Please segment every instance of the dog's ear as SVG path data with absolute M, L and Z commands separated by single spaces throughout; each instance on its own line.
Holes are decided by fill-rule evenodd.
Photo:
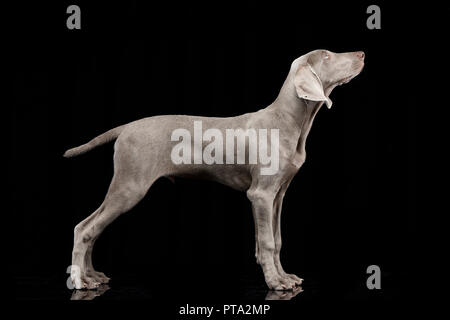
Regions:
M 299 66 L 294 78 L 294 83 L 298 97 L 304 99 L 314 101 L 324 101 L 329 109 L 332 107 L 332 101 L 325 95 L 322 83 L 320 79 L 316 73 L 310 65 L 307 63 Z

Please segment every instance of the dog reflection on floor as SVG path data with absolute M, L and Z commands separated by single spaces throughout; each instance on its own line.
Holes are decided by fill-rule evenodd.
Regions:
M 268 290 L 265 300 L 290 300 L 296 296 L 301 292 L 303 291 L 303 290 L 301 286 L 297 286 L 291 291 L 282 291 Z
M 97 290 L 74 290 L 71 296 L 71 300 L 92 300 L 96 298 L 97 297 L 101 296 L 107 291 L 110 289 L 109 285 L 105 284 L 103 284 L 99 286 Z
M 103 284 L 99 286 L 97 290 L 74 290 L 71 296 L 70 300 L 92 300 L 103 295 L 104 293 L 110 289 L 110 288 L 107 284 Z M 301 292 L 303 292 L 302 286 L 298 286 L 291 291 L 279 291 L 267 290 L 267 293 L 264 300 L 290 300 L 296 296 Z

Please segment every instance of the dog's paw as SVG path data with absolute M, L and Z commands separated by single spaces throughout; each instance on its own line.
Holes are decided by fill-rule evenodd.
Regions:
M 297 286 L 297 282 L 293 279 L 287 274 L 283 274 L 282 276 L 281 274 L 281 277 L 284 283 L 285 283 L 291 288 L 295 288 Z
M 99 278 L 100 282 L 106 284 L 104 283 L 109 283 L 111 279 L 112 278 L 107 277 L 104 273 L 100 272 L 96 272 L 98 271 L 95 272 L 97 277 Z
M 270 290 L 279 290 L 283 291 L 287 290 L 291 290 L 296 287 L 295 286 L 295 282 L 293 281 L 289 278 L 284 278 L 280 276 L 277 276 L 265 281 L 267 284 Z
M 98 282 L 99 282 L 103 284 L 109 283 L 110 279 L 110 278 L 105 275 L 104 273 L 96 271 L 93 271 L 89 276 L 93 278 Z
M 94 290 L 96 289 L 102 284 L 93 278 L 88 276 L 72 276 L 72 280 L 74 287 L 74 289 L 83 290 L 81 289 Z
M 292 280 L 295 284 L 295 286 L 299 286 L 303 283 L 303 279 L 301 278 L 300 278 L 294 274 L 286 274 L 286 276 Z
M 298 277 L 294 274 L 290 273 L 287 273 L 286 276 L 287 276 L 292 280 L 293 280 L 296 286 L 300 286 L 303 282 L 303 279 Z

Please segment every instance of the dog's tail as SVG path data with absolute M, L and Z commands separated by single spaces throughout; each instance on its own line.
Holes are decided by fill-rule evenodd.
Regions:
M 65 152 L 63 156 L 67 158 L 73 157 L 87 152 L 94 148 L 98 146 L 109 142 L 115 140 L 127 125 L 123 125 L 112 129 L 96 137 L 87 143 L 77 147 L 70 149 Z

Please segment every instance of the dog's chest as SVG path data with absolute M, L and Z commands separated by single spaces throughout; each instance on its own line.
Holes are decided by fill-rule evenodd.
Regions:
M 304 153 L 296 152 L 294 156 L 291 161 L 294 166 L 298 168 L 300 168 L 303 164 L 304 163 L 306 158 L 306 154 Z
M 305 161 L 306 157 L 306 151 L 305 147 L 307 138 L 309 134 L 314 119 L 317 113 L 320 108 L 321 104 L 311 107 L 307 107 L 303 118 L 300 124 L 298 133 L 297 134 L 298 138 L 296 142 L 296 145 L 293 151 L 293 155 L 291 159 L 292 164 L 298 168 L 300 168 Z

